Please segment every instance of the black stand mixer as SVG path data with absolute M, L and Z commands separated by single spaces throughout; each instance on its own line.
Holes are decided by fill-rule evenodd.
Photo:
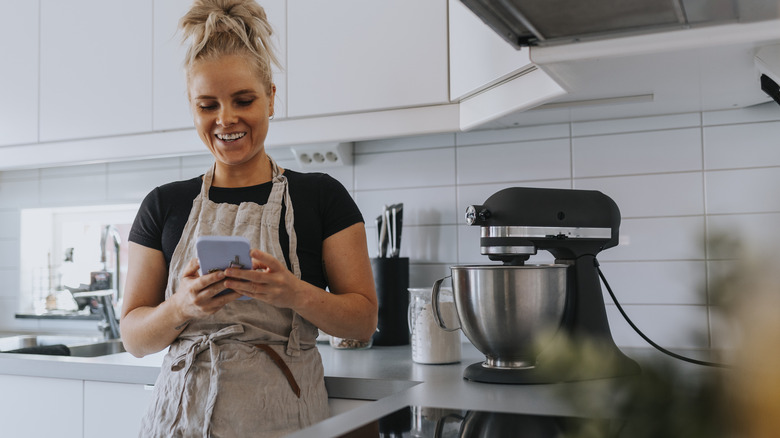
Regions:
M 556 258 L 555 265 L 565 265 L 565 301 L 559 328 L 552 341 L 563 335 L 574 342 L 586 341 L 591 345 L 598 345 L 601 354 L 609 356 L 611 367 L 602 370 L 586 369 L 570 366 L 563 370 L 546 361 L 543 349 L 533 366 L 516 367 L 490 367 L 487 362 L 473 364 L 466 369 L 464 377 L 470 380 L 495 383 L 545 383 L 614 377 L 639 373 L 639 365 L 623 354 L 615 344 L 610 331 L 600 284 L 596 256 L 600 251 L 616 246 L 619 238 L 620 212 L 613 199 L 597 191 L 529 188 L 506 188 L 492 195 L 481 205 L 471 205 L 466 211 L 467 224 L 481 227 L 480 249 L 490 260 L 503 262 L 504 267 L 523 267 L 526 261 L 540 249 L 548 251 Z M 468 317 L 458 308 L 460 318 Z

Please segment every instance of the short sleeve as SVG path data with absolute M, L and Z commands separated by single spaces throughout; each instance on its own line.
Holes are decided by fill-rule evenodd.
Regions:
M 162 251 L 162 235 L 163 223 L 160 194 L 160 189 L 156 188 L 147 195 L 142 202 L 129 233 L 128 240 L 146 247 Z
M 323 240 L 328 237 L 341 231 L 357 223 L 364 223 L 364 219 L 356 203 L 344 186 L 337 180 L 326 174 L 322 174 L 321 189 L 320 194 L 322 202 L 323 232 Z

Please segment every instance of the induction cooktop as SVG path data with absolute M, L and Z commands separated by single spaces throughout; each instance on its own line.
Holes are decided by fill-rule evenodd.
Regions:
M 509 413 L 488 411 L 452 409 L 426 406 L 408 406 L 377 419 L 371 420 L 348 432 L 338 438 L 472 438 L 510 438 L 523 437 L 546 438 L 560 438 L 572 436 L 582 436 L 580 432 L 589 431 L 589 436 L 612 437 L 619 436 L 621 421 L 611 420 Z

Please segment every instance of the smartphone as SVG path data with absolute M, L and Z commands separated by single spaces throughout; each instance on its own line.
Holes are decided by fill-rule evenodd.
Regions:
M 197 255 L 200 266 L 200 273 L 203 275 L 232 267 L 242 269 L 251 269 L 252 263 L 250 255 L 250 242 L 246 238 L 239 236 L 201 236 L 196 241 L 196 247 Z M 250 297 L 242 296 L 238 300 L 246 300 L 251 299 Z M 226 289 L 215 296 L 221 295 L 231 290 Z

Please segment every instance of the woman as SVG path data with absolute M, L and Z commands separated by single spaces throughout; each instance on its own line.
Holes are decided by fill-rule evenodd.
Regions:
M 271 62 L 277 62 L 269 49 L 271 31 L 263 9 L 252 0 L 198 0 L 179 23 L 190 43 L 186 63 L 188 96 L 199 136 L 215 158 L 215 163 L 202 177 L 168 184 L 154 189 L 143 202 L 130 234 L 130 255 L 121 320 L 122 338 L 128 351 L 139 357 L 170 347 L 155 386 L 155 397 L 143 422 L 141 436 L 265 436 L 280 436 L 326 418 L 328 413 L 321 360 L 316 345 L 317 328 L 342 338 L 369 339 L 377 326 L 377 305 L 362 216 L 343 186 L 327 175 L 298 173 L 280 168 L 265 152 L 264 142 L 273 113 L 275 90 L 271 76 Z M 242 235 L 251 241 L 252 270 L 233 269 L 200 275 L 193 244 L 200 235 Z M 243 295 L 254 299 L 235 301 Z M 233 292 L 215 296 L 227 288 Z

